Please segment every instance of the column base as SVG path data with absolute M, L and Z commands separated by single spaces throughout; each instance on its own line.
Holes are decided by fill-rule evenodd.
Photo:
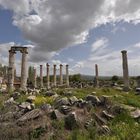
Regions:
M 27 88 L 25 87 L 20 87 L 20 91 L 27 91 Z
M 123 87 L 123 91 L 127 92 L 131 90 L 130 87 Z

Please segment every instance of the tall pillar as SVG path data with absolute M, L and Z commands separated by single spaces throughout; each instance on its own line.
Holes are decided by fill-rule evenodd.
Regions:
M 33 80 L 34 88 L 38 87 L 37 86 L 37 81 L 36 80 L 37 76 L 36 72 L 36 68 L 34 68 L 34 82 Z
M 63 85 L 63 75 L 62 70 L 63 66 L 64 65 L 60 64 L 60 85 Z
M 124 90 L 127 91 L 129 90 L 129 76 L 128 67 L 127 56 L 127 52 L 128 51 L 125 50 L 121 51 L 122 55 L 122 59 L 123 73 L 124 86 Z
M 53 80 L 54 84 L 54 87 L 56 87 L 56 65 L 54 65 L 54 72 L 53 70 L 54 74 L 53 72 L 54 76 L 54 82 Z
M 50 77 L 49 66 L 50 66 L 47 62 L 46 66 L 47 68 L 46 70 L 47 74 L 46 72 L 47 76 L 46 74 L 47 82 L 47 89 L 51 88 L 50 87 Z
M 68 69 L 69 65 L 66 65 L 66 86 L 69 87 L 69 70 Z
M 28 51 L 27 53 L 27 48 L 23 48 L 25 49 L 21 50 L 22 55 L 22 59 L 21 70 L 21 85 L 20 86 L 21 90 L 26 90 L 27 88 L 27 74 L 28 76 L 27 71 L 28 68 L 27 63 L 27 57 Z
M 43 65 L 40 65 L 40 87 L 43 88 Z
M 14 68 L 14 77 L 16 80 L 16 68 Z
M 99 65 L 95 64 L 95 86 L 98 87 L 99 87 L 98 72 L 98 66 Z
M 8 92 L 9 92 L 13 91 L 14 87 L 14 77 L 15 63 L 15 51 L 11 50 L 9 50 L 9 61 L 8 74 Z
M 9 93 L 13 91 L 14 89 L 14 84 L 13 75 L 13 71 L 12 67 L 8 67 L 8 83 L 7 90 Z

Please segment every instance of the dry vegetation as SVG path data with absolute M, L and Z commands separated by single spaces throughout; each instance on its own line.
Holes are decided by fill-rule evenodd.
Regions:
M 107 96 L 112 103 L 123 107 L 127 109 L 122 113 L 118 115 L 113 119 L 108 122 L 108 126 L 111 130 L 111 134 L 103 135 L 98 134 L 95 126 L 93 125 L 87 129 L 83 127 L 79 127 L 72 130 L 69 130 L 65 129 L 64 121 L 62 120 L 51 120 L 47 118 L 49 117 L 44 116 L 36 120 L 31 121 L 27 122 L 24 126 L 10 125 L 12 126 L 9 125 L 8 129 L 5 130 L 5 128 L 1 126 L 0 129 L 0 139 L 3 140 L 19 140 L 26 139 L 34 140 L 32 139 L 49 140 L 102 140 L 139 140 L 140 136 L 139 129 L 140 131 L 140 121 L 139 119 L 135 120 L 130 117 L 129 110 L 130 107 L 140 108 L 140 96 L 135 94 L 134 90 L 128 93 L 114 89 L 110 88 L 103 88 L 99 89 L 89 88 L 81 89 L 70 89 L 73 95 L 79 98 L 85 99 L 85 97 L 89 94 L 93 94 L 99 97 L 103 95 Z M 36 96 L 36 100 L 34 102 L 37 108 L 41 107 L 42 104 L 48 103 L 52 105 L 53 105 L 54 99 L 50 97 L 45 96 L 43 92 Z M 12 107 L 7 110 L 3 107 L 3 101 L 4 101 L 9 98 L 10 95 L 1 93 L 0 96 L 0 113 L 2 114 L 8 112 Z M 54 91 L 63 97 L 64 97 L 69 95 L 65 95 L 66 90 L 62 89 L 58 89 Z M 26 101 L 25 100 L 27 99 L 27 95 L 22 95 L 15 101 L 19 103 Z M 91 110 L 92 114 L 93 112 L 97 112 L 101 109 L 96 107 L 95 107 Z M 36 126 L 40 126 L 41 123 L 44 127 L 33 127 Z

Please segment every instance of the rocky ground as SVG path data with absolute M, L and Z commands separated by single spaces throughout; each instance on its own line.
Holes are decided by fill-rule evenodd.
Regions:
M 140 136 L 140 98 L 139 94 L 134 91 L 131 91 L 127 93 L 122 91 L 122 89 L 117 87 L 112 88 L 104 88 L 96 89 L 92 88 L 74 89 L 55 89 L 47 91 L 46 89 L 36 90 L 29 89 L 25 92 L 14 92 L 10 95 L 6 93 L 1 91 L 0 96 L 0 140 L 30 140 L 34 139 L 45 140 L 96 140 L 139 140 Z

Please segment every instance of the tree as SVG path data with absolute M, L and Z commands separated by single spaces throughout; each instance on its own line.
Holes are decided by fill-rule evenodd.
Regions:
M 111 79 L 113 82 L 117 82 L 119 79 L 119 77 L 115 75 L 114 76 L 113 75 Z
M 81 81 L 81 75 L 79 74 L 74 74 L 76 75 L 71 75 L 70 77 L 70 81 L 75 81 L 76 82 Z

